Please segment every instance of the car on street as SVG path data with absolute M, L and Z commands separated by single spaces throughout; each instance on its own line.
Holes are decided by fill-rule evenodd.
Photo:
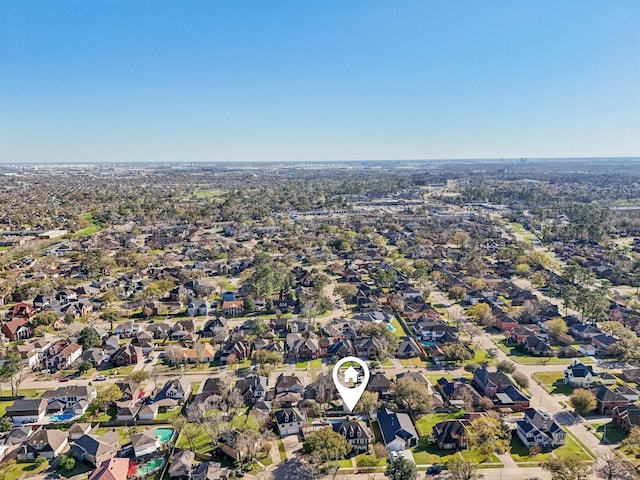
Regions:
M 145 363 L 151 363 L 153 362 L 153 358 L 147 358 L 146 360 L 145 358 Z
M 68 377 L 64 377 L 59 380 L 61 382 L 68 382 L 70 379 Z
M 138 394 L 138 398 L 144 398 L 146 393 L 146 392 L 143 391 Z
M 427 474 L 430 475 L 436 475 L 440 473 L 441 473 L 441 469 L 437 466 L 433 465 L 429 467 L 428 467 L 426 471 Z
M 100 375 L 96 377 L 96 381 L 103 381 L 107 379 L 107 376 L 103 375 Z

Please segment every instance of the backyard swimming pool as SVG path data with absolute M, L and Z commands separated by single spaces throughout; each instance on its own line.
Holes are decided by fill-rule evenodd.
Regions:
M 168 442 L 171 438 L 173 434 L 173 429 L 171 428 L 164 428 L 160 427 L 162 428 L 156 428 L 154 431 L 155 436 L 158 437 L 161 442 L 164 443 Z
M 387 325 L 387 329 L 392 332 L 394 332 L 396 329 L 390 324 L 392 323 L 389 323 L 385 324 Z
M 55 414 L 50 416 L 50 420 L 53 422 L 65 422 L 70 420 L 75 417 L 73 413 L 62 413 L 60 414 Z
M 163 462 L 163 458 L 155 458 L 139 466 L 136 475 L 138 477 L 145 477 L 151 473 L 157 470 L 162 466 Z

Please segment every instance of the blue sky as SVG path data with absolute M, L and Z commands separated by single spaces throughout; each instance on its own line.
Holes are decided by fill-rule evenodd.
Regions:
M 501 1 L 253 0 L 103 0 L 3 0 L 0 4 L 0 162 L 179 161 L 275 161 L 640 155 L 640 3 L 636 0 L 505 0 Z

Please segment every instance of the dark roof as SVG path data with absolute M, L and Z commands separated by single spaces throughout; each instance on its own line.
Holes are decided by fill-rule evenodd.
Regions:
M 388 444 L 399 437 L 405 440 L 412 438 L 418 439 L 418 434 L 409 416 L 405 413 L 397 413 L 385 408 L 377 412 L 377 416 L 379 424 L 385 444 Z

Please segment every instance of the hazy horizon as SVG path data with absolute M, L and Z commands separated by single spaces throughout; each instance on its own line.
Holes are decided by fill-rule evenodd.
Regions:
M 8 0 L 0 3 L 0 163 L 12 163 L 327 162 L 456 160 L 460 159 L 633 157 L 640 156 L 640 3 L 629 0 L 614 2 L 577 1 L 502 2 L 494 0 L 478 3 L 368 0 L 308 2 L 301 4 L 292 0 L 140 1 L 85 2 L 78 0 Z

